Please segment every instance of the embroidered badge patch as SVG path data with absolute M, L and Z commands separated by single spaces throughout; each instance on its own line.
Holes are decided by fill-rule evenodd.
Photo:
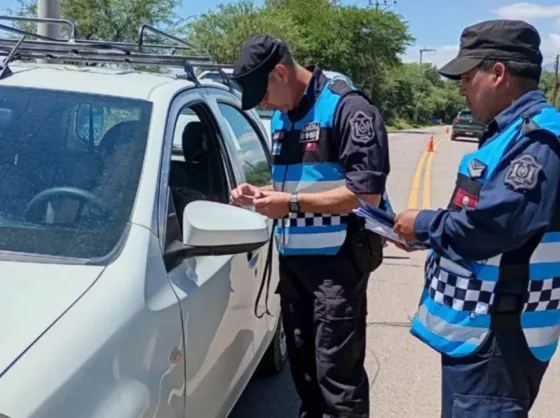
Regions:
M 542 165 L 538 164 L 534 157 L 527 154 L 525 154 L 518 157 L 511 162 L 505 177 L 505 184 L 516 190 L 530 190 L 535 188 L 538 182 L 538 175 L 542 169 Z
M 468 169 L 470 177 L 473 179 L 479 178 L 483 177 L 484 173 L 485 170 L 487 166 L 483 163 L 480 161 L 476 159 L 472 159 L 469 163 Z
M 304 126 L 300 134 L 300 143 L 311 142 L 315 142 L 319 141 L 320 129 L 320 124 L 317 122 L 312 122 L 304 125 Z
M 272 141 L 281 141 L 284 137 L 284 131 L 277 131 L 272 134 Z
M 373 139 L 374 136 L 373 119 L 372 117 L 367 115 L 362 111 L 358 111 L 350 120 L 351 130 L 351 137 L 354 142 L 361 143 L 367 142 Z

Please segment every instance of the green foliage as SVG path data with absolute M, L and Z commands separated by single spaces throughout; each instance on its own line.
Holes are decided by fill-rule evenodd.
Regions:
M 218 62 L 231 63 L 236 59 L 244 42 L 255 33 L 268 33 L 285 41 L 300 64 L 307 65 L 317 64 L 323 68 L 346 74 L 371 97 L 382 113 L 387 123 L 396 127 L 416 126 L 430 123 L 435 117 L 448 124 L 466 102 L 459 94 L 458 83 L 440 78 L 435 66 L 430 64 L 402 63 L 398 58 L 414 40 L 403 17 L 393 12 L 342 4 L 336 0 L 266 0 L 260 8 L 251 0 L 244 0 L 220 5 L 215 9 L 192 19 L 181 20 L 173 11 L 182 0 L 61 0 L 61 17 L 76 21 L 78 38 L 120 41 L 136 41 L 139 24 L 146 23 L 186 37 L 199 48 L 198 52 L 209 54 Z M 18 0 L 19 7 L 16 14 L 36 17 L 36 0 Z M 553 88 L 553 74 L 544 72 L 540 86 L 551 100 Z M 33 30 L 33 25 L 17 25 Z M 151 37 L 151 42 L 162 42 Z
M 549 71 L 544 71 L 541 77 L 540 87 L 546 94 L 549 102 L 552 103 L 554 88 L 554 73 Z M 556 107 L 560 109 L 560 89 L 558 90 L 556 101 Z
M 118 42 L 123 41 L 136 41 L 138 34 L 138 28 L 141 23 L 162 26 L 169 26 L 177 23 L 178 19 L 174 12 L 175 7 L 179 4 L 181 0 L 61 0 L 61 17 L 76 22 L 77 37 L 84 39 L 100 39 Z M 37 0 L 18 0 L 18 9 L 16 13 L 23 16 L 37 16 Z M 35 30 L 31 25 L 27 24 L 23 26 Z
M 316 64 L 323 68 L 341 72 L 347 75 L 370 96 L 382 112 L 387 122 L 412 121 L 416 115 L 417 123 L 425 123 L 436 117 L 450 120 L 465 103 L 458 95 L 456 85 L 442 81 L 435 68 L 429 65 L 403 64 L 398 58 L 414 39 L 409 33 L 407 23 L 396 13 L 378 11 L 374 9 L 343 5 L 339 1 L 327 0 L 266 0 L 262 7 L 257 7 L 252 0 L 242 0 L 236 3 L 221 5 L 215 10 L 202 15 L 183 29 L 189 39 L 219 62 L 231 63 L 236 59 L 243 43 L 255 33 L 268 33 L 285 41 L 299 63 L 306 66 Z
M 271 179 L 271 175 L 269 166 L 267 162 L 260 162 L 253 167 L 247 166 L 246 167 L 245 171 L 246 181 L 250 184 L 260 187 L 269 184 Z

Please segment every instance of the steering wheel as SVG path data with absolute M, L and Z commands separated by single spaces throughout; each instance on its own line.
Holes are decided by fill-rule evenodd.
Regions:
M 45 190 L 36 195 L 26 206 L 24 213 L 24 217 L 25 219 L 35 223 L 41 223 L 45 213 L 41 205 L 51 200 L 63 198 L 70 198 L 79 201 L 83 203 L 87 203 L 101 211 L 103 215 L 110 216 L 112 212 L 112 207 L 111 209 L 105 200 L 95 195 L 88 191 L 82 189 L 70 187 L 53 187 Z

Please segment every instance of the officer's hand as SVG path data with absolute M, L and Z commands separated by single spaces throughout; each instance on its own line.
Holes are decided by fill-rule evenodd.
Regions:
M 261 192 L 261 197 L 254 198 L 253 203 L 257 212 L 270 218 L 279 218 L 285 216 L 289 213 L 289 206 L 290 194 L 283 192 Z
M 394 230 L 401 238 L 408 242 L 412 242 L 417 240 L 414 231 L 414 224 L 417 216 L 420 210 L 416 209 L 409 209 L 397 215 L 395 219 Z
M 243 183 L 233 190 L 232 190 L 230 199 L 232 204 L 238 206 L 249 206 L 253 205 L 254 198 L 255 198 L 261 195 L 261 190 L 257 187 L 247 183 Z

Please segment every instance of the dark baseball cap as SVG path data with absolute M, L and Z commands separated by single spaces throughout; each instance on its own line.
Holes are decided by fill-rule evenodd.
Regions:
M 500 61 L 512 61 L 529 63 L 538 65 L 542 64 L 543 59 L 540 49 L 541 38 L 535 27 L 523 21 L 517 20 L 491 20 L 476 24 L 466 28 L 461 36 L 459 55 L 441 68 L 438 73 L 448 78 L 457 80 L 461 78 L 461 75 L 479 66 L 485 58 Z
M 242 92 L 242 106 L 243 110 L 247 110 L 256 107 L 265 97 L 268 85 L 268 77 L 270 73 L 274 68 L 289 51 L 285 43 L 267 34 L 257 34 L 248 39 L 243 46 L 240 55 L 234 64 L 233 73 L 231 77 L 240 87 Z

